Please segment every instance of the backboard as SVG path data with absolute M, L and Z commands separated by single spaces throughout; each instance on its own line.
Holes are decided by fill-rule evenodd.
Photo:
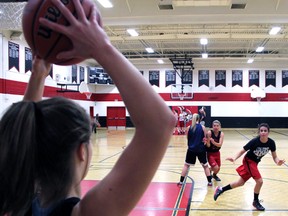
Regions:
M 189 100 L 193 98 L 192 84 L 172 84 L 171 87 L 171 99 L 174 100 Z

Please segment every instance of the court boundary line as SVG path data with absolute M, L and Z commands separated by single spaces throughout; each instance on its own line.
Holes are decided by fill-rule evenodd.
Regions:
M 174 210 L 172 216 L 176 216 L 177 215 L 179 210 L 183 209 L 184 208 L 179 208 L 180 202 L 181 204 L 182 199 L 186 186 L 187 178 L 191 180 L 191 185 L 192 185 L 189 193 L 189 197 L 187 201 L 186 211 L 185 212 L 185 216 L 189 216 L 191 204 L 193 194 L 194 190 L 195 181 L 188 175 L 190 170 L 190 166 L 188 169 L 188 172 L 183 182 L 183 184 L 181 188 L 180 192 L 178 196 L 177 201 L 174 207 Z

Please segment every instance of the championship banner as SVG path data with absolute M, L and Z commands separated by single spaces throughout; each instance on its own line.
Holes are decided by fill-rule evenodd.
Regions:
M 82 82 L 84 82 L 85 78 L 84 79 L 85 75 L 85 68 L 83 66 L 79 66 L 79 70 L 80 74 L 79 76 L 80 80 L 80 84 Z
M 53 67 L 51 65 L 51 69 L 49 73 L 49 75 L 53 80 Z
M 149 71 L 149 81 L 151 85 L 154 85 L 159 87 L 159 71 Z
M 176 71 L 174 70 L 166 70 L 165 73 L 165 84 L 166 82 L 165 87 L 166 87 L 172 84 L 176 84 Z
M 276 87 L 276 70 L 265 70 L 265 87 L 268 87 L 266 86 L 273 85 L 271 86 Z
M 188 70 L 190 71 L 183 71 L 182 74 L 182 84 L 192 84 L 193 80 L 193 78 L 192 71 Z
M 215 87 L 219 86 L 220 85 L 224 86 L 225 88 L 226 86 L 226 70 L 215 70 Z
M 242 88 L 243 83 L 242 85 L 243 79 L 243 71 L 241 70 L 232 70 L 232 87 L 233 87 L 237 85 L 241 86 Z
M 87 66 L 88 76 L 88 83 L 97 83 L 96 76 L 96 67 L 93 67 Z
M 19 44 L 14 43 L 9 41 L 8 44 L 8 48 L 9 64 L 9 70 L 12 70 L 10 69 L 15 68 L 19 73 Z
M 208 88 L 209 86 L 209 70 L 199 70 L 198 73 L 199 87 L 203 85 L 207 86 Z
M 77 65 L 72 65 L 72 83 L 77 83 Z
M 249 70 L 249 87 L 252 87 L 250 86 L 255 85 L 259 87 L 259 70 Z
M 282 87 L 286 86 L 287 84 L 288 86 L 288 70 L 282 70 Z
M 32 52 L 30 48 L 25 47 L 25 73 L 29 72 L 30 71 L 31 73 L 32 69 L 32 59 L 33 61 L 32 57 L 33 59 L 32 54 Z

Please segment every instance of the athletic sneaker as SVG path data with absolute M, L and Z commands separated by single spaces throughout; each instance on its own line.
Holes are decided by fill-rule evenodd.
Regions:
M 253 202 L 253 206 L 259 211 L 265 211 L 265 208 L 260 204 L 259 200 L 254 200 Z
M 208 185 L 209 186 L 213 186 L 212 182 L 208 182 L 207 186 Z
M 177 185 L 178 187 L 182 187 L 183 183 L 184 182 L 178 182 Z
M 223 193 L 222 188 L 218 186 L 217 186 L 214 193 L 214 200 L 215 202 L 220 195 L 221 194 Z
M 212 177 L 217 181 L 221 181 L 221 180 L 217 175 L 213 174 Z

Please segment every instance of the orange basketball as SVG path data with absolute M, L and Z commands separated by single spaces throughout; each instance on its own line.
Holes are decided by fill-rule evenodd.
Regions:
M 42 17 L 54 22 L 64 25 L 69 25 L 68 21 L 65 18 L 54 4 L 49 0 L 30 0 L 26 5 L 23 11 L 22 23 L 23 33 L 26 40 L 33 52 L 35 54 L 46 60 L 48 62 L 60 65 L 66 65 L 77 64 L 85 59 L 74 58 L 63 60 L 56 59 L 56 55 L 61 52 L 71 50 L 73 45 L 69 38 L 64 35 L 54 31 L 44 26 L 39 23 L 39 18 Z M 93 3 L 88 0 L 80 0 L 84 9 L 86 16 L 89 17 L 90 15 L 90 7 Z M 73 14 L 76 14 L 75 8 L 72 0 L 60 0 Z

